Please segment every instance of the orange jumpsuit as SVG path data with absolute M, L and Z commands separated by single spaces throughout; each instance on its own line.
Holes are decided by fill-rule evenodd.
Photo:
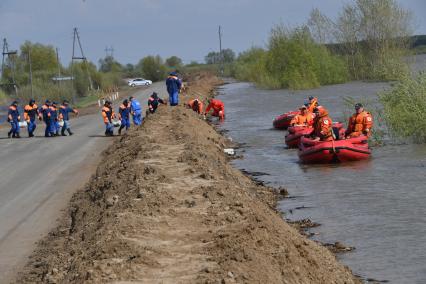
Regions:
M 353 137 L 357 137 L 364 134 L 368 137 L 371 135 L 371 129 L 373 125 L 373 120 L 372 115 L 368 112 L 365 110 L 358 114 L 356 113 L 352 115 L 349 119 L 348 126 L 346 132 L 346 136 Z
M 325 108 L 321 108 L 319 111 L 318 116 L 315 117 L 314 124 L 314 133 L 313 131 L 314 136 L 319 137 L 321 141 L 332 141 L 333 139 L 332 119 L 328 116 L 328 112 Z
M 313 98 L 310 102 L 308 109 L 308 112 L 313 113 L 315 108 L 318 106 L 318 100 L 315 96 L 315 98 Z
M 196 99 L 192 99 L 194 100 L 190 100 L 187 104 L 191 109 L 199 114 L 202 114 L 204 105 L 203 104 L 200 100 Z M 195 101 L 198 101 L 198 106 L 194 105 Z
M 102 116 L 105 124 L 113 123 L 112 122 L 112 118 L 113 120 L 115 118 L 115 114 L 111 107 L 104 106 L 102 109 Z
M 221 120 L 224 119 L 225 114 L 224 109 L 224 104 L 222 101 L 215 99 L 211 99 L 211 100 L 205 111 L 205 115 L 206 114 L 213 108 L 214 111 L 212 115 L 213 116 L 219 117 Z
M 291 120 L 290 125 L 292 126 L 296 125 L 300 125 L 311 126 L 313 123 L 313 114 L 311 113 L 306 113 L 304 116 L 302 113 L 299 113 Z

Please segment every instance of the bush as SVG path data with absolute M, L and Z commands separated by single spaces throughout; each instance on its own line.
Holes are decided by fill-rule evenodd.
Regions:
M 25 103 L 26 104 L 31 98 L 35 99 L 39 103 L 43 102 L 47 99 L 52 101 L 61 102 L 66 99 L 67 100 L 72 101 L 73 96 L 73 92 L 71 86 L 71 82 L 64 82 L 59 85 L 56 83 L 48 82 L 39 80 L 33 81 L 33 95 L 31 95 L 31 86 L 29 85 L 24 86 L 19 90 L 18 94 L 21 104 Z
M 141 71 L 142 75 L 147 79 L 154 81 L 158 81 L 162 80 L 166 77 L 166 73 L 167 69 L 162 60 L 160 56 L 156 55 L 158 56 L 148 56 L 140 60 L 136 68 Z
M 384 118 L 389 129 L 395 137 L 408 138 L 418 143 L 422 143 L 426 142 L 426 73 L 422 73 L 417 78 L 406 77 L 396 84 L 392 90 L 383 92 L 378 96 L 384 107 Z
M 346 82 L 348 75 L 347 66 L 343 59 L 332 55 L 326 47 L 314 42 L 307 28 L 303 27 L 291 30 L 281 26 L 277 26 L 272 30 L 269 42 L 269 49 L 253 48 L 240 54 L 234 67 L 236 79 L 251 81 L 262 87 L 271 88 L 309 89 L 318 87 L 322 85 Z

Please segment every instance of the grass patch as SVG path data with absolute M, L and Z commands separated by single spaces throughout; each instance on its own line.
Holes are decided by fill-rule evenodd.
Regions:
M 397 138 L 402 138 L 411 140 L 416 143 L 426 143 L 426 73 L 420 73 L 416 78 L 407 77 L 397 82 L 391 90 L 380 93 L 379 96 L 384 108 L 384 118 L 389 129 L 392 135 Z

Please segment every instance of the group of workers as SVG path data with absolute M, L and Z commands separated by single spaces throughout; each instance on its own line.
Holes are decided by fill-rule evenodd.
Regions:
M 114 127 L 119 127 L 118 134 L 121 135 L 123 129 L 129 130 L 130 124 L 130 116 L 132 116 L 135 125 L 140 125 L 143 119 L 142 114 L 142 109 L 139 102 L 135 98 L 131 97 L 123 101 L 118 110 L 118 117 L 114 112 L 111 101 L 105 101 L 102 111 L 103 120 L 106 127 L 105 136 L 114 136 Z M 207 99 L 208 105 L 203 113 L 204 105 L 200 99 L 193 99 L 184 105 L 205 117 L 212 108 L 213 111 L 211 115 L 217 117 L 221 120 L 223 120 L 225 116 L 224 103 L 217 99 Z M 154 91 L 148 100 L 148 108 L 147 113 L 154 114 L 160 104 L 167 105 L 166 101 L 159 97 L 157 93 Z M 176 107 L 176 104 L 172 105 Z
M 365 110 L 361 103 L 354 104 L 355 112 L 349 119 L 345 134 L 341 136 L 333 130 L 333 122 L 329 115 L 328 110 L 324 107 L 319 105 L 317 97 L 309 97 L 309 101 L 300 108 L 298 114 L 294 116 L 290 123 L 291 126 L 313 126 L 313 131 L 312 135 L 315 140 L 326 141 L 357 137 L 363 135 L 370 137 L 373 124 L 372 114 Z
M 45 124 L 45 137 L 62 136 L 73 135 L 70 126 L 70 113 L 78 114 L 78 110 L 70 107 L 69 102 L 65 99 L 58 109 L 58 103 L 48 100 L 39 108 L 34 99 L 31 99 L 28 104 L 24 106 L 24 118 L 28 132 L 28 137 L 34 137 L 34 133 L 37 119 L 42 120 Z M 118 116 L 114 113 L 112 102 L 108 100 L 105 101 L 101 111 L 105 128 L 105 135 L 110 136 L 114 135 L 114 127 L 119 127 L 118 134 L 121 135 L 123 129 L 128 130 L 130 127 L 130 116 L 132 116 L 134 125 L 141 125 L 143 120 L 142 109 L 140 102 L 132 96 L 128 99 L 124 99 L 118 109 Z M 203 113 L 204 105 L 200 99 L 195 99 L 190 101 L 185 105 L 205 117 L 212 108 L 213 111 L 212 116 L 218 117 L 222 121 L 225 116 L 224 103 L 217 99 L 208 99 L 206 108 Z M 179 103 L 179 95 L 183 87 L 182 81 L 178 76 L 176 72 L 171 72 L 166 80 L 166 84 L 170 106 L 177 106 Z M 8 137 L 17 138 L 21 138 L 20 133 L 20 123 L 21 119 L 20 112 L 18 108 L 18 102 L 14 101 L 9 107 L 8 118 L 11 128 L 8 133 Z M 147 113 L 155 113 L 160 104 L 167 104 L 167 102 L 158 96 L 155 91 L 148 99 L 148 108 Z
M 205 117 L 212 108 L 213 112 L 210 116 L 218 117 L 222 121 L 225 117 L 225 113 L 224 104 L 221 100 L 215 99 L 207 99 L 207 103 L 208 103 L 207 107 L 203 113 L 203 109 L 204 105 L 202 101 L 198 99 L 194 99 L 189 101 L 186 105 L 186 106 L 199 114 L 203 114 L 204 116 Z
M 130 116 L 132 116 L 134 125 L 138 126 L 142 124 L 143 118 L 142 111 L 142 107 L 139 101 L 133 97 L 128 98 L 130 99 L 125 99 L 119 107 L 118 112 L 118 116 L 116 116 L 112 106 L 112 102 L 107 100 L 105 102 L 101 112 L 106 129 L 105 134 L 107 136 L 114 136 L 114 128 L 119 126 L 118 133 L 120 136 L 124 127 L 127 131 L 130 127 Z M 148 107 L 147 114 L 149 113 L 153 114 L 161 104 L 167 104 L 166 101 L 159 97 L 157 93 L 153 92 L 150 96 L 148 100 Z
M 24 120 L 26 124 L 28 132 L 28 137 L 34 137 L 34 132 L 37 125 L 37 119 L 45 123 L 45 137 L 52 137 L 61 135 L 67 137 L 66 130 L 69 135 L 74 135 L 70 128 L 69 117 L 70 119 L 70 113 L 74 113 L 78 116 L 78 110 L 70 107 L 69 102 L 65 99 L 58 109 L 58 104 L 47 99 L 41 108 L 38 107 L 34 99 L 31 99 L 28 104 L 24 106 Z M 8 133 L 8 138 L 21 138 L 20 133 L 20 127 L 21 117 L 17 101 L 13 101 L 9 107 L 7 120 L 12 127 Z

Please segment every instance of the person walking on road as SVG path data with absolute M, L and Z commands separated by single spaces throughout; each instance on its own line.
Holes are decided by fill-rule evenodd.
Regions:
M 142 124 L 143 117 L 142 116 L 142 108 L 140 102 L 135 98 L 131 96 L 129 99 L 130 102 L 131 112 L 133 119 L 133 124 L 137 126 Z
M 29 104 L 24 107 L 24 118 L 27 123 L 28 135 L 30 137 L 34 137 L 34 132 L 36 128 L 36 117 L 40 117 L 39 111 L 34 99 L 29 100 Z
M 8 119 L 7 119 L 11 126 L 11 128 L 9 132 L 8 133 L 8 137 L 17 138 L 21 138 L 20 135 L 20 126 L 19 128 L 20 114 L 18 108 L 18 103 L 17 101 L 13 101 L 8 110 Z
M 168 90 L 169 97 L 169 101 L 171 106 L 177 106 L 179 102 L 179 92 L 181 88 L 181 82 L 178 77 L 176 72 L 171 72 L 166 80 L 167 92 Z
M 114 135 L 113 131 L 114 127 L 112 120 L 113 119 L 115 118 L 115 114 L 112 108 L 112 104 L 109 100 L 105 101 L 104 105 L 102 109 L 102 114 L 103 120 L 105 124 L 106 128 L 105 135 L 108 136 L 112 136 Z
M 78 110 L 73 108 L 69 106 L 69 102 L 66 100 L 65 99 L 59 109 L 59 120 L 64 122 L 61 130 L 61 135 L 63 136 L 67 136 L 65 133 L 66 130 L 68 132 L 70 136 L 74 134 L 73 133 L 70 128 L 69 115 L 69 113 L 73 113 L 77 115 L 78 115 Z
M 51 112 L 50 108 L 51 104 L 50 100 L 46 100 L 44 105 L 41 108 L 39 112 L 39 120 L 43 120 L 45 124 L 45 137 L 50 137 L 51 123 L 51 118 L 50 120 Z
M 52 137 L 55 136 L 59 136 L 59 127 L 60 129 L 58 118 L 57 102 L 52 102 L 51 106 L 49 107 L 50 111 L 50 134 Z
M 155 113 L 156 109 L 158 108 L 159 104 L 166 104 L 163 99 L 159 98 L 157 93 L 155 92 L 153 92 L 153 93 L 148 100 L 148 110 L 151 114 Z
M 221 100 L 215 99 L 207 99 L 208 105 L 204 113 L 204 116 L 206 116 L 210 110 L 210 109 L 214 109 L 213 110 L 212 116 L 219 117 L 220 120 L 223 120 L 225 116 L 224 104 Z
M 120 129 L 119 127 L 118 134 L 121 135 L 122 128 L 126 128 L 126 132 L 130 127 L 130 110 L 131 108 L 127 99 L 125 99 L 119 108 L 119 119 L 121 122 Z

